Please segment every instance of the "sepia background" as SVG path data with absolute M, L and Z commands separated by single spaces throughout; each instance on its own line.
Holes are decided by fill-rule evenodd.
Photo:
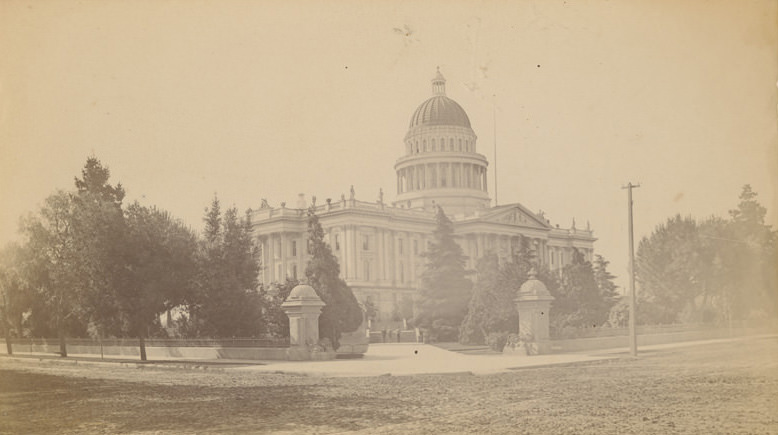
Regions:
M 635 193 L 635 233 L 638 240 L 671 215 L 724 216 L 737 204 L 742 185 L 751 184 L 774 226 L 778 221 L 778 1 L 374 1 L 223 1 L 4 1 L 0 5 L 0 244 L 15 238 L 18 217 L 34 210 L 55 189 L 69 189 L 89 155 L 98 157 L 127 189 L 127 200 L 163 208 L 200 230 L 203 211 L 216 192 L 225 205 L 256 209 L 264 197 L 273 207 L 284 201 L 293 206 L 298 193 L 338 199 L 353 183 L 358 200 L 374 201 L 382 187 L 389 202 L 395 197 L 394 161 L 403 154 L 403 139 L 413 109 L 430 95 L 430 81 L 438 65 L 447 79 L 447 95 L 463 105 L 478 136 L 478 151 L 489 159 L 489 192 L 494 201 L 495 160 L 499 203 L 519 202 L 534 211 L 542 209 L 555 225 L 584 227 L 589 220 L 597 238 L 594 250 L 609 259 L 622 287 L 626 285 L 627 245 L 626 182 L 641 182 Z

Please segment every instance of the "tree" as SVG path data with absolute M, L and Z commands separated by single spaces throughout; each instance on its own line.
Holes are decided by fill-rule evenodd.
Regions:
M 185 296 L 194 284 L 196 265 L 195 261 L 196 239 L 193 233 L 181 223 L 171 218 L 169 214 L 155 208 L 143 207 L 136 202 L 129 206 L 126 212 L 127 232 L 124 240 L 125 252 L 125 270 L 122 274 L 118 297 L 118 307 L 127 325 L 128 333 L 139 338 L 141 360 L 146 360 L 145 340 L 149 335 L 150 330 L 159 320 L 160 314 L 181 304 Z
M 464 344 L 484 344 L 489 332 L 507 332 L 507 329 L 503 329 L 500 321 L 495 321 L 499 316 L 495 316 L 496 312 L 502 312 L 501 303 L 504 307 L 504 298 L 499 297 L 499 282 L 500 268 L 498 256 L 493 253 L 488 253 L 477 261 L 476 270 L 477 276 L 472 295 L 468 305 L 468 310 L 459 331 L 459 341 Z M 508 306 L 512 309 L 512 300 Z
M 766 209 L 757 200 L 757 193 L 753 191 L 750 185 L 744 185 L 739 198 L 738 208 L 729 211 L 731 219 L 724 237 L 728 243 L 727 249 L 733 254 L 729 256 L 729 283 L 727 296 L 728 316 L 743 319 L 758 315 L 775 315 L 778 311 L 778 300 L 776 258 L 776 245 L 777 235 L 770 225 L 765 224 Z
M 467 278 L 468 272 L 465 267 L 466 257 L 454 238 L 453 224 L 445 214 L 442 208 L 438 206 L 436 213 L 436 228 L 433 233 L 433 240 L 428 249 L 423 255 L 426 259 L 426 266 L 421 278 L 421 287 L 419 292 L 418 309 L 414 322 L 416 326 L 426 330 L 426 335 L 432 340 L 456 340 L 459 335 L 459 328 L 466 314 L 471 296 L 472 282 Z
M 608 265 L 611 263 L 605 259 L 602 255 L 596 254 L 593 266 L 594 279 L 598 289 L 602 311 L 610 313 L 611 309 L 618 303 L 621 298 L 617 290 L 617 286 L 613 281 L 616 277 L 608 271 Z
M 30 309 L 31 299 L 30 289 L 25 280 L 23 271 L 24 263 L 22 247 L 13 243 L 5 246 L 0 252 L 0 326 L 3 330 L 3 335 L 6 341 L 7 353 L 12 354 L 11 337 L 21 337 L 23 333 L 23 314 Z
M 82 178 L 74 178 L 77 191 L 73 196 L 74 212 L 72 224 L 73 243 L 80 254 L 78 264 L 80 271 L 80 286 L 83 296 L 83 307 L 85 318 L 95 327 L 101 336 L 106 334 L 115 335 L 120 334 L 122 326 L 118 321 L 115 291 L 118 285 L 116 281 L 121 275 L 121 270 L 125 267 L 123 253 L 124 246 L 122 241 L 125 231 L 124 215 L 121 206 L 125 193 L 120 183 L 115 186 L 109 185 L 110 171 L 97 158 L 89 157 L 82 171 Z
M 550 318 L 551 327 L 556 336 L 560 336 L 566 328 L 598 327 L 603 325 L 608 319 L 611 308 L 615 302 L 614 298 L 603 293 L 595 277 L 595 271 L 590 262 L 586 260 L 581 252 L 574 249 L 571 263 L 564 267 L 562 271 L 559 286 L 550 287 L 549 291 L 555 299 L 552 303 Z M 605 278 L 606 274 L 600 277 Z
M 199 264 L 199 287 L 197 292 L 188 303 L 191 320 L 199 335 L 215 337 L 258 336 L 262 331 L 261 315 L 262 299 L 258 290 L 259 252 L 252 238 L 252 227 L 249 210 L 243 219 L 239 219 L 237 209 L 233 207 L 228 209 L 222 214 L 218 198 L 214 197 L 210 208 L 206 210 L 204 235 L 200 243 L 198 260 Z
M 291 292 L 293 288 L 300 284 L 298 280 L 288 277 L 284 283 L 272 283 L 269 287 L 261 286 L 259 291 L 262 299 L 262 322 L 266 330 L 266 333 L 273 337 L 280 338 L 290 336 L 289 327 L 289 320 L 281 306 Z
M 702 292 L 700 263 L 701 259 L 698 224 L 693 218 L 676 215 L 657 227 L 650 236 L 640 241 L 636 256 L 636 278 L 640 285 L 637 323 L 673 323 L 679 321 L 681 313 L 693 305 L 696 297 Z
M 359 327 L 363 320 L 363 312 L 351 289 L 340 276 L 340 269 L 337 259 L 332 253 L 330 246 L 324 240 L 324 233 L 313 205 L 307 210 L 308 226 L 308 252 L 310 256 L 305 272 L 308 282 L 314 289 L 325 305 L 319 318 L 319 332 L 320 338 L 328 338 L 336 350 L 339 346 L 339 340 L 342 333 L 353 332 Z
M 776 233 L 764 221 L 766 210 L 756 199 L 757 194 L 746 184 L 741 192 L 738 207 L 730 211 L 730 220 L 712 217 L 702 221 L 676 216 L 656 228 L 652 234 L 640 242 L 637 257 L 637 275 L 641 287 L 637 322 L 642 323 L 700 322 L 744 320 L 778 314 L 778 293 L 776 289 Z
M 83 296 L 80 285 L 82 281 L 79 274 L 82 269 L 79 264 L 80 256 L 73 235 L 73 224 L 75 212 L 72 195 L 61 191 L 48 197 L 38 215 L 30 215 L 22 223 L 22 231 L 25 238 L 25 245 L 31 254 L 28 281 L 35 289 L 40 301 L 32 310 L 37 322 L 45 323 L 46 327 L 51 326 L 58 336 L 61 356 L 67 356 L 66 339 L 67 332 L 83 333 L 86 329 L 83 322 Z

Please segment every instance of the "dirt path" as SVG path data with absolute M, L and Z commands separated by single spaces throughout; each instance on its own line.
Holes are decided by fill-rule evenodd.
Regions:
M 564 367 L 536 368 L 486 376 L 452 375 L 389 376 L 366 378 L 326 378 L 228 370 L 140 369 L 109 365 L 69 365 L 0 359 L 0 433 L 335 433 L 356 431 L 362 433 L 707 433 L 778 433 L 778 339 L 773 338 L 666 350 L 645 354 L 638 359 L 617 359 Z

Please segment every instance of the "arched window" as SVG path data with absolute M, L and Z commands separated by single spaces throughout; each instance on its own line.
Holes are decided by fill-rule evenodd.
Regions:
M 426 152 L 428 151 L 427 143 L 426 140 L 423 140 L 422 145 L 423 151 Z
M 431 150 L 432 152 L 436 151 L 436 142 L 434 138 L 432 139 L 431 140 Z
M 415 143 L 416 153 L 419 153 L 419 144 L 417 140 Z

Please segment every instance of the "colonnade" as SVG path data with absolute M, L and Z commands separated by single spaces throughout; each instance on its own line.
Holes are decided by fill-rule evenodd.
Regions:
M 402 168 L 397 171 L 397 194 L 408 192 L 422 190 L 430 188 L 463 188 L 487 191 L 487 174 L 486 167 L 477 164 L 456 162 L 437 162 L 439 163 L 417 164 Z
M 420 141 L 416 139 L 412 141 L 408 140 L 406 143 L 406 152 L 408 155 L 413 154 L 417 154 L 427 152 L 475 152 L 475 141 L 470 138 L 464 138 L 460 137 L 456 139 L 452 137 L 448 139 L 448 146 L 446 143 L 446 138 L 442 137 L 437 141 L 436 138 L 424 139 Z
M 340 262 L 342 275 L 347 280 L 372 282 L 379 281 L 401 286 L 415 286 L 420 255 L 426 248 L 426 238 L 423 234 L 378 228 L 368 231 L 360 230 L 357 225 L 343 225 L 328 229 L 329 243 Z M 266 283 L 285 280 L 287 276 L 299 278 L 303 276 L 307 260 L 305 232 L 282 232 L 269 234 L 261 239 L 262 270 L 261 280 Z M 503 259 L 508 259 L 521 245 L 521 236 L 489 233 L 469 233 L 461 239 L 463 249 L 470 260 L 470 267 L 475 267 L 477 260 L 489 252 L 493 252 Z M 541 237 L 528 237 L 530 246 L 535 251 L 537 261 L 553 270 L 561 269 L 572 260 L 573 247 L 549 245 L 549 239 Z M 592 261 L 592 249 L 580 248 L 586 260 Z

